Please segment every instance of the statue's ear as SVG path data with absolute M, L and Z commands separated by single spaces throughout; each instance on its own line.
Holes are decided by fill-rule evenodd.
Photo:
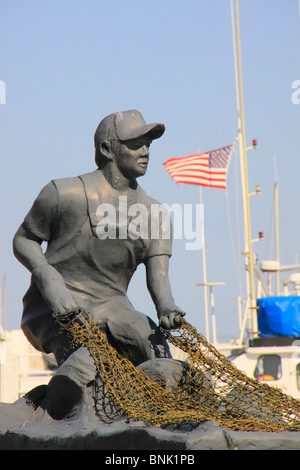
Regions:
M 99 147 L 100 147 L 100 151 L 103 156 L 107 159 L 109 160 L 113 160 L 113 155 L 112 153 L 111 142 L 107 140 L 101 143 Z

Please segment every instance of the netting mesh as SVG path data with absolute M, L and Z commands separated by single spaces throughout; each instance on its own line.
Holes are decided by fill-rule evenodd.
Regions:
M 149 425 L 158 426 L 187 422 L 187 421 L 200 422 L 211 420 L 230 430 L 275 432 L 282 431 L 300 431 L 300 401 L 274 388 L 250 378 L 240 370 L 206 340 L 197 330 L 184 320 L 178 330 L 164 332 L 169 342 L 178 347 L 189 355 L 187 372 L 175 388 L 168 390 L 149 378 L 144 371 L 137 369 L 128 359 L 121 357 L 108 342 L 98 326 L 92 322 L 87 314 L 81 310 L 81 325 L 74 317 L 61 324 L 70 334 L 74 341 L 87 347 L 94 360 L 101 381 L 105 384 L 108 395 L 118 410 L 124 415 L 136 421 L 143 421 Z

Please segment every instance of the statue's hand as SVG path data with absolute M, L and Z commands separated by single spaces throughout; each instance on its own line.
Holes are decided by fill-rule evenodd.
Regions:
M 178 328 L 181 324 L 182 318 L 186 314 L 182 310 L 175 305 L 170 305 L 172 306 L 166 306 L 158 310 L 159 326 L 167 330 L 174 329 Z
M 67 288 L 63 279 L 59 272 L 53 267 L 51 265 L 45 264 L 33 270 L 33 278 L 39 289 L 45 301 L 51 308 L 56 318 L 63 318 L 68 313 L 79 307 L 77 303 L 70 292 Z

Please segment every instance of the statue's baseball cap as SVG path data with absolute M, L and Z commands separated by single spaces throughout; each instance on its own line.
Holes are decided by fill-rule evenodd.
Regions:
M 133 140 L 145 135 L 149 136 L 153 140 L 162 136 L 165 130 L 164 124 L 158 123 L 147 124 L 141 113 L 136 110 L 128 110 L 110 114 L 101 121 L 96 130 L 94 136 L 95 148 L 99 144 L 106 140 L 115 139 L 126 142 L 127 141 Z

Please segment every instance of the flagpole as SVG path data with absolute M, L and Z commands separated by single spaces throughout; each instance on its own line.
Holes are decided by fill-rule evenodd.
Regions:
M 204 298 L 205 317 L 206 329 L 206 337 L 207 341 L 210 341 L 209 336 L 210 336 L 209 329 L 209 324 L 208 303 L 207 282 L 206 260 L 205 236 L 204 224 L 204 217 L 201 225 L 201 229 L 202 233 L 201 232 L 202 240 L 202 258 L 203 276 Z M 202 207 L 203 201 L 202 194 L 202 190 L 201 186 L 199 186 L 200 198 L 200 207 Z
M 243 96 L 242 77 L 241 58 L 240 35 L 238 0 L 235 0 L 236 20 L 237 50 L 237 58 L 238 76 L 240 111 L 240 121 L 241 127 L 239 130 L 239 134 L 241 138 L 242 149 L 241 147 L 242 156 L 244 179 L 241 183 L 244 185 L 245 197 L 245 209 L 246 213 L 245 215 L 246 225 L 247 253 L 249 266 L 250 294 L 250 303 L 252 326 L 252 335 L 257 337 L 257 331 L 256 300 L 254 278 L 254 268 L 252 247 L 251 238 L 251 223 L 250 218 L 249 195 L 248 183 L 247 162 L 246 145 L 245 128 L 244 109 Z
M 237 138 L 239 149 L 239 155 L 240 167 L 241 181 L 244 182 L 244 165 L 242 153 L 241 117 L 240 116 L 240 100 L 238 82 L 237 59 L 237 50 L 235 29 L 235 25 L 233 0 L 231 0 L 231 13 L 232 27 L 233 45 L 234 59 L 235 71 L 236 93 L 237 116 L 238 134 Z M 245 185 L 241 183 L 242 203 L 243 208 L 244 246 L 244 253 L 248 253 L 248 237 L 247 230 L 246 207 L 246 200 Z M 249 273 L 246 269 L 246 290 L 247 300 L 250 296 L 249 279 Z M 248 311 L 248 307 L 246 307 L 246 311 Z

